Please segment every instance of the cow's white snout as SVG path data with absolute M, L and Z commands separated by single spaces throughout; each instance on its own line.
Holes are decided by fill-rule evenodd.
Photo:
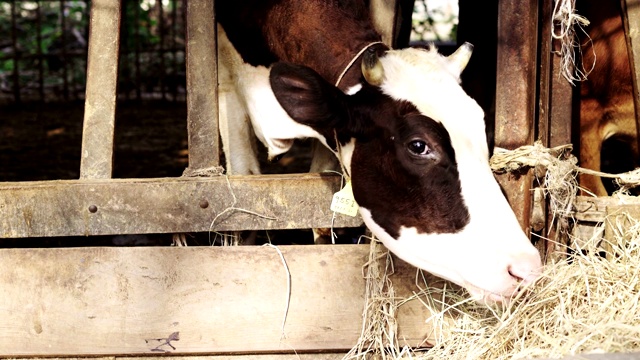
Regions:
M 472 283 L 467 283 L 465 286 L 474 299 L 480 303 L 489 305 L 497 303 L 507 303 L 524 291 L 531 291 L 532 287 L 541 276 L 543 267 L 540 255 L 537 251 L 527 251 L 515 254 L 508 258 L 507 263 L 503 266 L 501 275 L 496 277 L 501 280 L 496 282 L 492 290 L 487 290 L 479 287 Z
M 507 270 L 508 274 L 522 285 L 527 286 L 531 285 L 540 277 L 542 270 L 542 264 L 540 256 L 537 251 L 522 253 L 515 255 L 507 266 Z

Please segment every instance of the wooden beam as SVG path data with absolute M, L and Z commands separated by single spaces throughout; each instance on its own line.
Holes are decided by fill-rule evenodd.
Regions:
M 189 0 L 186 5 L 186 66 L 187 96 L 187 114 L 189 157 L 189 168 L 185 171 L 187 173 L 219 166 L 218 106 L 217 38 L 214 11 L 214 2 L 209 0 Z
M 121 13 L 121 0 L 94 0 L 91 4 L 90 29 L 89 41 L 85 109 L 84 117 L 80 175 L 80 179 L 105 179 L 111 177 L 113 165 L 113 150 L 117 88 L 119 40 Z
M 496 100 L 495 105 L 496 111 L 495 146 L 509 149 L 514 149 L 520 146 L 533 144 L 534 139 L 537 57 L 538 11 L 538 2 L 533 0 L 524 1 L 499 1 Z M 528 232 L 530 225 L 532 172 L 530 171 L 520 176 L 507 175 L 497 176 L 523 229 Z
M 57 356 L 156 355 L 173 353 L 179 355 L 282 352 L 346 351 L 355 345 L 361 333 L 365 290 L 363 267 L 369 259 L 369 245 L 308 246 L 269 247 L 194 247 L 7 249 L 0 250 L 0 311 L 3 315 L 0 336 L 0 357 Z M 432 313 L 417 299 L 400 306 L 397 312 L 399 345 L 416 346 L 431 334 L 432 328 L 424 322 Z M 419 291 L 415 284 L 415 268 L 397 259 L 391 279 L 399 299 L 413 296 L 412 291 Z
M 331 227 L 333 215 L 330 205 L 333 194 L 340 189 L 340 177 L 333 175 L 303 174 L 299 175 L 226 176 L 204 178 L 120 179 L 87 181 L 81 180 L 0 183 L 0 237 L 13 238 L 51 236 L 73 236 L 193 232 Z M 362 224 L 360 217 L 351 217 L 336 214 L 334 227 L 356 227 Z

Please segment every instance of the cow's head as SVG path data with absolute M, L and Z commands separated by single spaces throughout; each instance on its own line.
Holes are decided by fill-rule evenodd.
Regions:
M 390 250 L 405 261 L 463 286 L 477 299 L 501 301 L 514 295 L 522 283 L 531 283 L 539 274 L 542 266 L 539 254 L 524 234 L 490 170 L 483 111 L 459 86 L 459 76 L 471 54 L 471 46 L 464 46 L 451 56 L 445 57 L 432 50 L 413 49 L 393 50 L 378 58 L 373 51 L 366 53 L 363 62 L 363 74 L 368 83 L 352 95 L 346 95 L 309 68 L 285 63 L 274 64 L 270 74 L 271 87 L 278 101 L 291 118 L 314 129 L 319 139 L 336 152 L 350 174 L 355 197 L 366 225 Z

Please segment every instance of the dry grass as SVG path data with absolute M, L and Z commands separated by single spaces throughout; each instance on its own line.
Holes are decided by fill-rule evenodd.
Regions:
M 616 214 L 607 219 L 610 243 L 604 243 L 600 238 L 582 239 L 583 249 L 575 249 L 575 254 L 571 256 L 557 255 L 555 262 L 547 263 L 542 277 L 531 289 L 505 307 L 497 309 L 476 304 L 463 293 L 434 289 L 423 289 L 420 298 L 436 315 L 426 320 L 434 329 L 436 342 L 427 352 L 398 347 L 394 314 L 402 302 L 395 298 L 387 273 L 392 266 L 386 254 L 373 242 L 370 262 L 366 268 L 367 292 L 368 296 L 362 335 L 358 344 L 345 358 L 364 358 L 473 359 L 517 359 L 538 357 L 555 358 L 574 354 L 640 351 L 640 219 L 635 219 L 626 214 Z M 509 153 L 498 153 L 498 159 L 493 159 L 494 170 L 512 171 L 524 167 L 535 167 L 538 175 L 544 178 L 543 184 L 552 209 L 559 218 L 566 219 L 571 217 L 576 192 L 575 173 L 582 170 L 576 166 L 575 159 L 567 155 L 567 148 L 544 149 L 537 144 Z M 638 185 L 638 174 L 631 172 L 630 187 Z M 603 248 L 608 251 L 603 258 Z
M 640 351 L 640 221 L 626 217 L 622 220 L 626 226 L 618 228 L 615 243 L 610 245 L 615 255 L 605 259 L 597 251 L 590 251 L 548 264 L 542 277 L 530 291 L 503 308 L 488 308 L 465 298 L 465 294 L 447 290 L 431 289 L 425 305 L 432 309 L 446 308 L 425 321 L 435 328 L 437 341 L 430 350 L 417 352 L 408 348 L 399 347 L 395 334 L 397 325 L 394 319 L 397 307 L 403 304 L 396 298 L 385 272 L 392 266 L 386 254 L 375 248 L 370 260 L 383 260 L 367 266 L 368 296 L 362 335 L 359 343 L 345 358 L 369 358 L 373 355 L 383 359 L 415 358 L 422 359 L 516 359 L 538 357 L 556 358 L 574 354 Z
M 610 259 L 604 259 L 595 252 L 575 256 L 547 265 L 544 275 L 528 295 L 513 302 L 509 308 L 492 311 L 468 302 L 460 317 L 454 321 L 450 336 L 442 339 L 437 346 L 419 357 L 426 359 L 507 359 L 535 357 L 559 357 L 570 354 L 597 352 L 626 352 L 640 349 L 640 227 L 635 219 L 634 224 L 616 236 L 627 246 L 613 246 L 618 256 Z

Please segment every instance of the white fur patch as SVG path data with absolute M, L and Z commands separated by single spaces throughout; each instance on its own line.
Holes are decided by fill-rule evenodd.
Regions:
M 254 67 L 244 62 L 228 39 L 222 27 L 218 25 L 218 30 L 220 86 L 220 91 L 232 91 L 236 93 L 239 104 L 235 104 L 235 111 L 240 111 L 249 116 L 256 137 L 268 148 L 268 157 L 272 158 L 288 151 L 293 144 L 292 139 L 313 137 L 322 138 L 319 134 L 310 127 L 298 123 L 291 119 L 280 105 L 272 91 L 269 80 L 269 69 L 263 66 Z M 237 147 L 247 147 L 247 144 L 226 139 L 223 132 L 223 144 L 227 144 L 224 150 L 234 153 L 245 153 Z M 227 118 L 221 116 L 220 121 L 223 127 Z M 229 127 L 240 126 L 235 124 L 228 124 Z
M 475 295 L 487 295 L 510 296 L 515 290 L 514 279 L 508 271 L 519 262 L 523 264 L 514 276 L 521 277 L 529 281 L 539 273 L 541 265 L 539 254 L 525 235 L 497 183 L 489 166 L 483 111 L 476 102 L 467 95 L 459 85 L 459 67 L 449 65 L 448 59 L 434 50 L 408 49 L 390 51 L 380 59 L 385 70 L 385 80 L 381 87 L 392 98 L 410 101 L 425 115 L 441 123 L 449 133 L 455 153 L 464 203 L 467 205 L 470 216 L 470 223 L 456 234 L 418 234 L 415 229 L 403 229 L 398 240 L 381 237 L 385 245 L 400 257 L 416 266 L 451 280 L 465 287 Z M 366 209 L 362 213 L 368 226 L 375 232 L 382 230 L 374 224 Z

